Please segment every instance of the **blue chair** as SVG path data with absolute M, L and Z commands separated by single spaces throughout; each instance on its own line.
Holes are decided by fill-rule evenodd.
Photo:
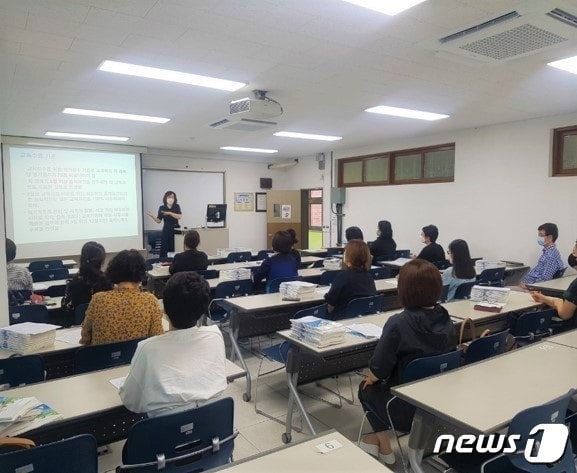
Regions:
M 335 278 L 341 271 L 342 270 L 336 270 L 332 271 L 326 271 L 322 273 L 320 277 L 319 284 L 323 286 L 331 285 Z
M 390 268 L 384 267 L 380 267 L 382 268 L 374 268 L 369 270 L 369 272 L 373 277 L 376 280 L 391 278 L 392 277 L 392 273 Z
M 8 301 L 10 306 L 14 306 L 23 304 L 31 299 L 32 291 L 29 290 L 24 289 L 22 290 L 8 290 Z
M 471 342 L 463 353 L 463 360 L 465 364 L 473 363 L 479 361 L 504 353 L 506 348 L 507 338 L 509 335 L 509 329 L 501 332 L 478 338 Z
M 444 270 L 449 268 L 450 266 L 451 268 L 451 264 L 448 260 L 444 259 L 446 260 L 437 261 L 432 263 L 440 270 Z
M 492 268 L 483 270 L 477 279 L 477 284 L 480 285 L 500 287 L 503 287 L 505 276 L 506 270 L 503 266 L 503 268 Z
M 199 275 L 205 277 L 203 278 L 207 280 L 210 279 L 218 279 L 219 277 L 219 271 L 217 270 L 199 270 L 197 271 L 196 271 Z
M 50 269 L 35 271 L 31 273 L 32 278 L 33 282 L 41 282 L 57 280 L 65 280 L 69 278 L 69 270 L 66 268 L 58 268 L 54 269 Z
M 46 260 L 44 261 L 34 261 L 30 262 L 28 268 L 30 272 L 33 272 L 41 270 L 56 269 L 63 268 L 65 267 L 62 260 Z
M 552 278 L 553 279 L 557 279 L 563 277 L 565 272 L 567 268 L 562 268 L 555 272 Z
M 209 318 L 214 322 L 221 323 L 225 321 L 228 317 L 228 312 L 226 307 L 218 302 L 225 300 L 225 299 L 250 295 L 253 291 L 253 284 L 251 280 L 247 279 L 245 280 L 225 281 L 218 284 L 215 289 L 215 297 L 211 302 L 209 306 L 208 313 Z
M 458 286 L 455 292 L 453 299 L 457 300 L 468 299 L 470 298 L 471 291 L 473 287 L 478 283 L 475 282 L 471 282 L 467 283 L 463 283 Z
M 74 361 L 74 370 L 75 374 L 79 374 L 94 371 L 130 364 L 137 347 L 139 341 L 144 340 L 141 338 L 130 340 L 106 344 L 88 346 L 81 348 L 75 352 Z
M 4 473 L 20 473 L 24 472 L 45 473 L 98 473 L 98 460 L 96 439 L 91 435 L 83 434 L 55 442 L 31 448 L 11 452 L 0 455 L 0 470 Z
M 122 452 L 123 465 L 117 468 L 116 472 L 151 472 L 164 471 L 173 473 L 196 472 L 210 470 L 231 462 L 234 446 L 234 440 L 239 433 L 233 428 L 234 416 L 234 403 L 232 398 L 225 398 L 189 410 L 145 419 L 134 424 L 130 431 Z
M 532 343 L 552 334 L 551 323 L 556 312 L 555 309 L 547 309 L 543 310 L 523 313 L 516 320 L 511 318 L 511 331 L 518 345 L 523 346 Z
M 257 261 L 262 261 L 260 260 L 268 259 L 270 254 L 274 253 L 274 251 L 272 250 L 261 250 L 259 251 L 258 252 L 256 258 Z
M 246 251 L 242 252 L 232 252 L 228 254 L 227 258 L 226 263 L 237 263 L 242 262 L 242 263 L 250 261 L 252 257 L 252 255 L 250 251 Z
M 0 386 L 5 385 L 12 388 L 28 384 L 45 381 L 44 361 L 39 355 L 27 355 L 25 356 L 14 356 L 10 358 L 0 359 Z
M 410 250 L 396 250 L 395 253 L 395 259 L 400 258 L 410 258 Z
M 344 248 L 329 248 L 328 247 L 326 256 L 327 258 L 336 256 L 345 254 L 344 253 Z
M 82 324 L 84 320 L 87 308 L 88 308 L 89 304 L 90 303 L 85 303 L 79 305 L 75 307 L 74 311 L 73 320 L 73 325 L 78 326 Z
M 372 314 L 379 313 L 382 309 L 384 298 L 384 294 L 374 296 L 362 297 L 351 300 L 347 305 L 345 311 L 345 318 L 350 318 Z
M 397 258 L 395 254 L 391 254 L 389 255 L 381 255 L 375 258 L 373 258 L 373 262 L 374 264 L 378 264 L 384 262 L 393 261 Z
M 150 254 L 159 255 L 161 246 L 162 238 L 162 231 L 152 231 L 147 233 L 147 241 L 150 247 Z
M 265 293 L 278 293 L 280 289 L 280 284 L 284 282 L 299 281 L 303 279 L 297 275 L 292 277 L 286 277 L 276 278 L 272 280 L 267 280 L 265 288 Z
M 32 304 L 26 305 L 9 306 L 9 321 L 10 325 L 27 322 L 44 323 L 51 323 L 50 321 L 49 312 L 46 306 L 41 304 Z
M 48 287 L 45 291 L 43 291 L 46 296 L 53 297 L 62 297 L 65 295 L 66 291 L 66 284 L 60 284 L 58 285 L 52 285 Z

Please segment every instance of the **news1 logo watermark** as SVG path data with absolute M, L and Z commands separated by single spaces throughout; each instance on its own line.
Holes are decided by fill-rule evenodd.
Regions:
M 540 424 L 531 429 L 523 451 L 519 449 L 522 444 L 521 436 L 516 434 L 510 435 L 503 434 L 477 435 L 468 434 L 457 436 L 446 434 L 441 435 L 437 438 L 433 452 L 437 454 L 442 453 L 483 453 L 508 454 L 523 453 L 527 462 L 534 464 L 551 464 L 560 460 L 565 451 L 569 434 L 569 428 L 563 424 Z

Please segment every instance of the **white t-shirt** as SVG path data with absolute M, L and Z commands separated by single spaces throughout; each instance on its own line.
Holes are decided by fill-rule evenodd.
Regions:
M 146 412 L 150 417 L 196 407 L 212 399 L 219 397 L 227 386 L 225 367 L 225 348 L 222 334 L 216 325 L 169 331 L 162 335 L 149 338 L 139 343 L 132 361 L 131 370 L 119 392 L 124 405 L 133 412 L 142 413 Z

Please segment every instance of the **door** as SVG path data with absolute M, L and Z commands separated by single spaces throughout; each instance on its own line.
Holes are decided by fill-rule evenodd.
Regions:
M 319 188 L 315 189 L 305 189 L 301 190 L 302 208 L 302 248 L 316 249 L 323 248 L 323 189 Z
M 301 200 L 300 191 L 267 191 L 267 249 L 272 248 L 272 238 L 277 231 L 286 230 L 290 228 L 294 229 L 297 235 L 301 235 Z M 300 247 L 300 242 L 295 246 Z

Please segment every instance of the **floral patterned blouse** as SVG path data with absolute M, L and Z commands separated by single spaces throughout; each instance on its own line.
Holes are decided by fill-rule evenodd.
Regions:
M 143 292 L 139 289 L 115 287 L 112 291 L 102 292 L 94 294 L 88 307 L 82 327 L 80 343 L 86 345 L 93 345 L 110 343 L 158 335 L 163 333 L 162 322 L 162 311 L 155 296 L 151 293 Z

